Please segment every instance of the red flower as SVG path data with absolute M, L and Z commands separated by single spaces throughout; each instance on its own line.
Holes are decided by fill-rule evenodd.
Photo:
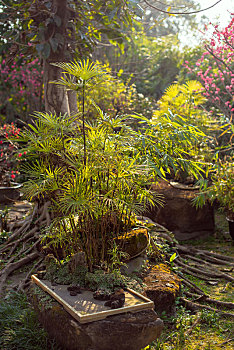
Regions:
M 16 176 L 13 174 L 11 174 L 11 178 L 14 179 Z
M 26 155 L 27 153 L 25 150 L 23 154 Z
M 22 155 L 22 153 L 19 153 L 18 156 L 21 157 Z

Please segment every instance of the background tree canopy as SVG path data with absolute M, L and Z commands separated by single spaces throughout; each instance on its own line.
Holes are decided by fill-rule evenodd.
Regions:
M 179 79 L 181 83 L 186 77 L 187 73 L 182 64 L 189 56 L 189 61 L 196 63 L 196 55 L 202 50 L 200 46 L 193 50 L 181 46 L 180 40 L 181 34 L 191 33 L 201 24 L 197 21 L 195 12 L 201 8 L 194 0 L 170 0 L 149 2 L 142 0 L 119 0 L 103 2 L 99 0 L 85 1 L 59 0 L 25 1 L 5 0 L 0 6 L 0 52 L 2 57 L 1 66 L 3 74 L 15 77 L 14 69 L 24 67 L 31 61 L 36 62 L 35 67 L 31 68 L 32 72 L 31 80 L 35 82 L 33 99 L 24 96 L 27 79 L 16 82 L 2 75 L 1 116 L 8 115 L 10 119 L 19 116 L 19 105 L 23 102 L 23 119 L 35 109 L 63 113 L 77 112 L 76 97 L 74 93 L 67 92 L 48 82 L 56 80 L 61 76 L 61 69 L 50 64 L 54 62 L 65 62 L 74 59 L 81 59 L 88 56 L 94 60 L 98 60 L 109 65 L 113 75 L 118 76 L 129 86 L 134 83 L 138 93 L 148 98 L 158 100 L 169 85 Z M 42 73 L 34 77 L 34 69 Z M 20 99 L 16 101 L 11 97 L 20 95 Z M 16 85 L 20 85 L 21 92 L 16 91 Z M 8 98 L 5 96 L 7 91 L 11 92 Z M 171 15 L 175 12 L 181 15 Z M 34 61 L 37 56 L 39 61 Z
M 120 44 L 125 35 L 123 28 L 131 24 L 133 15 L 139 8 L 137 3 L 131 0 L 127 1 L 108 1 L 104 4 L 100 1 L 71 1 L 67 0 L 37 1 L 32 2 L 26 1 L 14 1 L 10 0 L 4 2 L 1 6 L 1 24 L 0 28 L 1 34 L 1 53 L 5 55 L 6 61 L 9 64 L 19 52 L 30 59 L 33 55 L 37 54 L 42 59 L 45 107 L 46 110 L 58 113 L 63 113 L 77 110 L 76 109 L 73 95 L 68 96 L 62 89 L 48 83 L 57 79 L 61 76 L 61 69 L 51 66 L 51 63 L 71 60 L 75 55 L 81 58 L 89 54 L 98 41 L 103 37 L 110 41 L 118 40 Z

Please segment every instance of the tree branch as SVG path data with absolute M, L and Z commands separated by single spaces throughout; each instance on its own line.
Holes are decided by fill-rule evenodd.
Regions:
M 199 10 L 197 10 L 189 12 L 172 12 L 163 10 L 151 4 L 146 0 L 143 0 L 148 6 L 160 12 L 173 15 L 181 15 L 194 14 L 202 12 L 214 7 L 215 6 L 220 2 L 223 0 L 218 0 L 217 2 L 210 6 L 206 8 Z

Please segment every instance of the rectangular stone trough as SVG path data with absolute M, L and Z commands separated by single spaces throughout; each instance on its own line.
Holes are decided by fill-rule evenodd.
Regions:
M 82 293 L 75 296 L 70 296 L 70 294 L 67 290 L 67 285 L 58 285 L 52 286 L 50 281 L 45 280 L 41 280 L 35 275 L 31 275 L 32 281 L 45 291 L 63 306 L 66 311 L 78 321 L 81 323 L 93 322 L 99 320 L 104 319 L 108 316 L 129 312 L 136 312 L 149 309 L 154 309 L 154 302 L 142 295 L 130 289 L 125 289 L 125 303 L 123 307 L 115 309 L 111 309 L 103 304 L 106 302 L 104 301 L 97 300 L 93 298 L 93 292 L 88 290 L 82 290 Z

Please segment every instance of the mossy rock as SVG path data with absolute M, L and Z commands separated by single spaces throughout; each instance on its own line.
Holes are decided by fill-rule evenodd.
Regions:
M 147 274 L 144 279 L 144 282 L 146 286 L 144 289 L 146 296 L 150 299 L 154 301 L 155 307 L 156 312 L 160 314 L 165 311 L 168 314 L 174 314 L 175 310 L 175 301 L 178 296 L 180 292 L 181 280 L 176 274 L 172 272 L 170 268 L 164 263 L 160 263 L 153 266 L 148 270 Z
M 134 229 L 121 236 L 119 236 L 116 240 L 116 242 L 120 250 L 127 254 L 126 260 L 130 259 L 139 255 L 147 248 L 149 241 L 149 236 L 148 232 L 146 228 L 137 228 L 139 229 Z

